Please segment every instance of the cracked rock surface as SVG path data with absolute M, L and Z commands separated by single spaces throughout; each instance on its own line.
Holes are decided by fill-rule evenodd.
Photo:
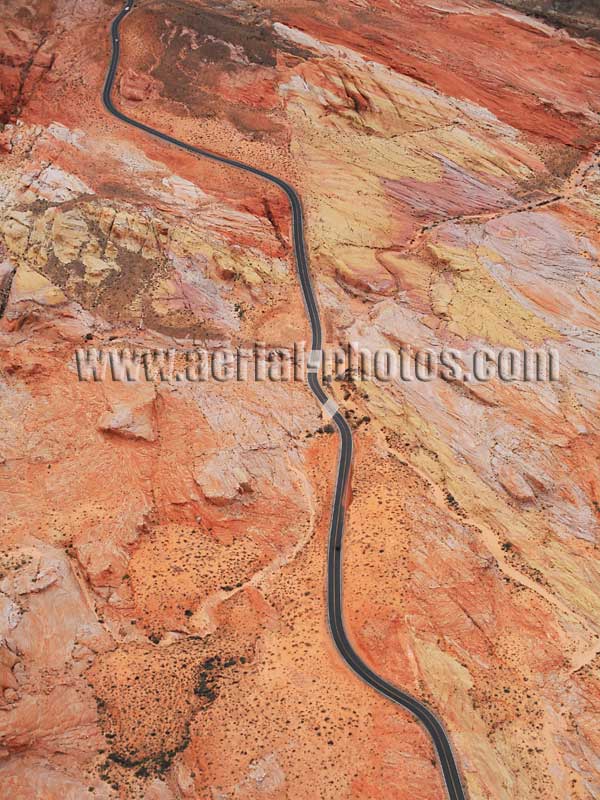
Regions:
M 0 2 L 0 448 L 0 795 L 23 800 L 259 800 L 441 800 L 445 796 L 430 741 L 412 718 L 367 689 L 344 667 L 331 644 L 325 616 L 325 557 L 338 442 L 303 382 L 161 380 L 170 356 L 151 369 L 141 356 L 125 373 L 107 360 L 103 380 L 79 380 L 75 353 L 82 347 L 131 354 L 242 346 L 277 350 L 311 338 L 290 249 L 290 214 L 283 194 L 258 179 L 191 156 L 121 124 L 104 112 L 101 97 L 115 2 Z M 592 800 L 600 795 L 599 460 L 600 57 L 590 3 L 564 14 L 561 3 L 418 0 L 180 3 L 157 0 L 134 9 L 121 26 L 122 59 L 113 97 L 125 113 L 172 135 L 277 174 L 297 187 L 304 204 L 310 262 L 327 341 L 369 348 L 552 348 L 561 362 L 554 382 L 334 381 L 329 388 L 354 430 L 356 451 L 344 549 L 344 604 L 349 637 L 374 670 L 431 704 L 449 731 L 469 796 L 478 800 Z M 170 366 L 187 368 L 181 353 Z

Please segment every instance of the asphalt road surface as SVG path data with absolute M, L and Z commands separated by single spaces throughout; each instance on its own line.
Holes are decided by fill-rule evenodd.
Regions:
M 329 536 L 327 569 L 328 575 L 328 618 L 331 635 L 340 654 L 347 664 L 363 681 L 388 699 L 411 712 L 429 733 L 434 744 L 448 795 L 451 800 L 466 800 L 455 758 L 446 732 L 440 720 L 426 705 L 388 682 L 371 670 L 354 650 L 345 631 L 342 608 L 342 544 L 344 531 L 345 499 L 348 487 L 353 450 L 353 442 L 351 429 L 333 400 L 328 397 L 319 382 L 318 369 L 311 370 L 309 359 L 308 383 L 316 399 L 331 417 L 340 437 L 339 457 Z M 123 122 L 195 155 L 254 174 L 279 187 L 288 197 L 292 215 L 293 245 L 297 271 L 312 332 L 312 351 L 322 351 L 322 332 L 320 318 L 311 281 L 304 239 L 304 227 L 302 207 L 298 194 L 290 184 L 274 175 L 252 166 L 188 144 L 129 117 L 114 106 L 111 97 L 114 80 L 118 68 L 120 49 L 120 23 L 133 7 L 133 0 L 129 0 L 112 22 L 111 31 L 112 54 L 103 90 L 103 103 L 110 113 Z

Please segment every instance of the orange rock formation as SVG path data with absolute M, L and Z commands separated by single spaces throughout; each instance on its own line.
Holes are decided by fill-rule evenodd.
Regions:
M 286 198 L 259 179 L 198 159 L 123 125 L 105 113 L 100 96 L 109 56 L 108 27 L 120 3 L 15 1 L 4 4 L 0 40 L 0 309 L 0 473 L 2 545 L 0 579 L 0 795 L 20 799 L 250 800 L 254 798 L 440 800 L 445 795 L 430 740 L 411 717 L 362 685 L 343 665 L 328 636 L 324 602 L 326 541 L 338 445 L 303 383 L 79 382 L 73 356 L 77 347 L 158 347 L 264 343 L 275 348 L 310 338 L 292 257 Z M 598 336 L 600 219 L 600 50 L 595 42 L 487 0 L 412 0 L 186 3 L 141 2 L 123 23 L 115 102 L 128 114 L 179 138 L 268 170 L 294 183 L 304 202 L 311 267 L 329 342 L 354 341 L 365 347 L 555 347 L 560 355 L 560 380 L 554 383 L 334 382 L 331 390 L 355 427 L 356 456 L 344 551 L 345 611 L 352 642 L 373 669 L 428 702 L 446 723 L 472 800 L 589 800 L 600 795 L 598 520 L 600 513 Z

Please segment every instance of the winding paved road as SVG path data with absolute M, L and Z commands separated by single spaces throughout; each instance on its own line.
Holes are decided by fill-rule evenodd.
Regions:
M 434 744 L 450 800 L 465 800 L 465 795 L 448 736 L 441 722 L 426 705 L 380 677 L 368 667 L 352 647 L 345 631 L 342 608 L 342 545 L 345 513 L 344 502 L 348 485 L 353 452 L 353 441 L 351 429 L 333 400 L 328 397 L 319 382 L 317 367 L 311 369 L 309 357 L 308 383 L 318 402 L 330 414 L 340 436 L 340 450 L 329 536 L 327 569 L 328 573 L 328 617 L 331 634 L 339 652 L 349 667 L 365 682 L 387 698 L 411 712 L 427 730 Z M 320 318 L 311 281 L 304 239 L 304 227 L 302 207 L 298 194 L 289 183 L 263 170 L 191 145 L 159 131 L 129 117 L 115 107 L 111 98 L 112 89 L 119 62 L 120 46 L 120 23 L 133 7 L 133 0 L 129 0 L 113 21 L 111 28 L 112 55 L 103 90 L 103 103 L 109 112 L 123 122 L 191 153 L 256 175 L 279 187 L 286 195 L 290 204 L 292 215 L 293 244 L 297 270 L 312 331 L 312 349 L 316 361 L 322 347 L 322 332 Z

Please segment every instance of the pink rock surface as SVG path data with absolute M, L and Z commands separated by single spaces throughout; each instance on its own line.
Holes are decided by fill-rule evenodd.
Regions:
M 166 800 L 279 798 L 441 800 L 444 790 L 429 738 L 410 716 L 373 693 L 349 672 L 333 648 L 325 616 L 325 557 L 338 443 L 303 383 L 190 382 L 131 380 L 78 380 L 74 351 L 236 346 L 260 341 L 276 349 L 310 337 L 292 256 L 289 213 L 285 198 L 274 186 L 172 148 L 107 116 L 101 100 L 114 4 L 7 5 L 0 39 L 1 137 L 0 192 L 0 522 L 0 795 L 20 800 L 88 797 Z M 344 605 L 349 637 L 373 669 L 430 704 L 448 728 L 470 798 L 588 800 L 598 796 L 598 518 L 600 501 L 598 325 L 599 176 L 597 158 L 600 58 L 598 45 L 486 0 L 410 0 L 318 5 L 264 1 L 214 7 L 160 2 L 136 7 L 123 24 L 115 100 L 125 113 L 173 135 L 289 179 L 302 196 L 311 269 L 327 339 L 372 348 L 553 348 L 561 359 L 556 382 L 333 382 L 329 389 L 353 426 L 356 447 L 344 550 Z

